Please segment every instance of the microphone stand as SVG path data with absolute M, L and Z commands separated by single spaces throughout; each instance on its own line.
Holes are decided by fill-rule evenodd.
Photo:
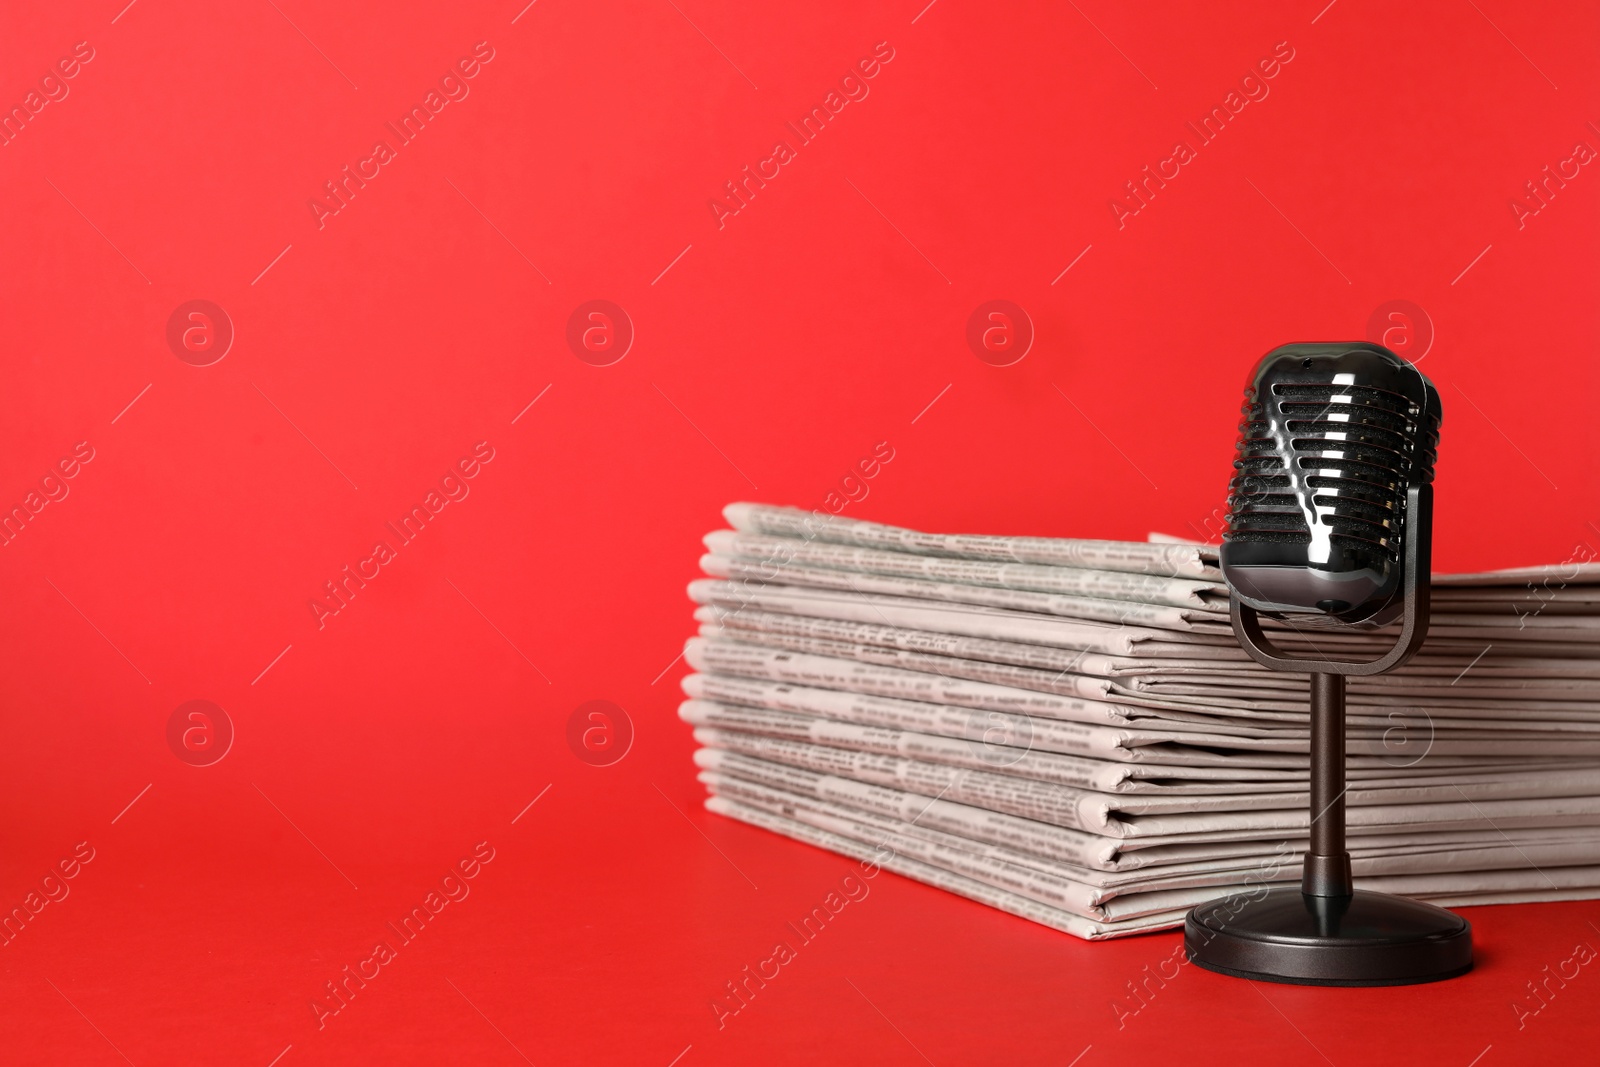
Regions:
M 1348 897 L 1354 892 L 1349 854 L 1345 848 L 1345 675 L 1318 671 L 1310 675 L 1311 762 L 1310 769 L 1310 840 L 1302 877 L 1302 893 L 1318 897 Z
M 1409 487 L 1406 500 L 1402 629 L 1395 646 L 1377 660 L 1358 662 L 1292 656 L 1277 648 L 1264 634 L 1257 611 L 1233 597 L 1231 621 L 1242 646 L 1255 660 L 1272 669 L 1310 675 L 1310 839 L 1299 889 L 1277 888 L 1240 900 L 1241 894 L 1196 906 L 1185 920 L 1185 945 L 1190 959 L 1203 968 L 1235 976 L 1298 984 L 1349 986 L 1399 985 L 1435 981 L 1466 973 L 1472 965 L 1470 924 L 1449 911 L 1404 898 L 1355 889 L 1345 839 L 1345 678 L 1374 676 L 1396 668 L 1414 656 L 1426 636 L 1430 613 L 1432 486 Z

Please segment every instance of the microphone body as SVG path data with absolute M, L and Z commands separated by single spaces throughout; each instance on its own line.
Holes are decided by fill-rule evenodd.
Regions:
M 1220 560 L 1225 579 L 1239 600 L 1266 615 L 1303 624 L 1379 626 L 1393 620 L 1402 608 L 1407 490 L 1432 482 L 1441 413 L 1438 391 L 1426 377 L 1387 349 L 1364 343 L 1283 345 L 1259 361 L 1247 384 Z

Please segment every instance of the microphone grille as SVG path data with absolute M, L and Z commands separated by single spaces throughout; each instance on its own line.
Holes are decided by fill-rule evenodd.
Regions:
M 1431 482 L 1438 444 L 1439 410 L 1436 394 L 1419 373 L 1414 377 L 1425 385 L 1418 399 L 1371 385 L 1337 381 L 1353 375 L 1322 375 L 1320 382 L 1295 374 L 1292 380 L 1257 380 L 1247 389 L 1235 463 L 1236 473 L 1230 484 L 1228 541 L 1308 545 L 1312 540 L 1311 522 L 1327 528 L 1327 539 L 1354 558 L 1399 560 L 1406 489 L 1412 485 Z

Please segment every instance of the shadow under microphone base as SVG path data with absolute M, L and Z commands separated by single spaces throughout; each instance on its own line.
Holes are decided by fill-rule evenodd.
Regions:
M 1408 489 L 1402 629 L 1395 646 L 1380 659 L 1358 663 L 1293 657 L 1276 648 L 1263 632 L 1256 611 L 1235 597 L 1231 606 L 1233 628 L 1250 656 L 1272 669 L 1309 673 L 1311 726 L 1310 839 L 1301 886 L 1240 893 L 1194 907 L 1185 920 L 1185 950 L 1190 960 L 1201 968 L 1236 977 L 1291 984 L 1355 987 L 1418 984 L 1465 975 L 1473 966 L 1471 924 L 1448 910 L 1406 898 L 1354 889 L 1345 841 L 1345 677 L 1378 675 L 1404 663 L 1420 646 L 1429 626 L 1432 487 L 1425 485 Z

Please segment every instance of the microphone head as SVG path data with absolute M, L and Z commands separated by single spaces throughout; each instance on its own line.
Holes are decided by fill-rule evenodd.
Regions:
M 1392 620 L 1401 610 L 1407 489 L 1432 482 L 1441 412 L 1438 390 L 1414 366 L 1378 344 L 1351 342 L 1290 344 L 1269 352 L 1256 366 L 1247 383 L 1220 562 L 1225 581 L 1238 599 L 1270 617 L 1378 626 Z

